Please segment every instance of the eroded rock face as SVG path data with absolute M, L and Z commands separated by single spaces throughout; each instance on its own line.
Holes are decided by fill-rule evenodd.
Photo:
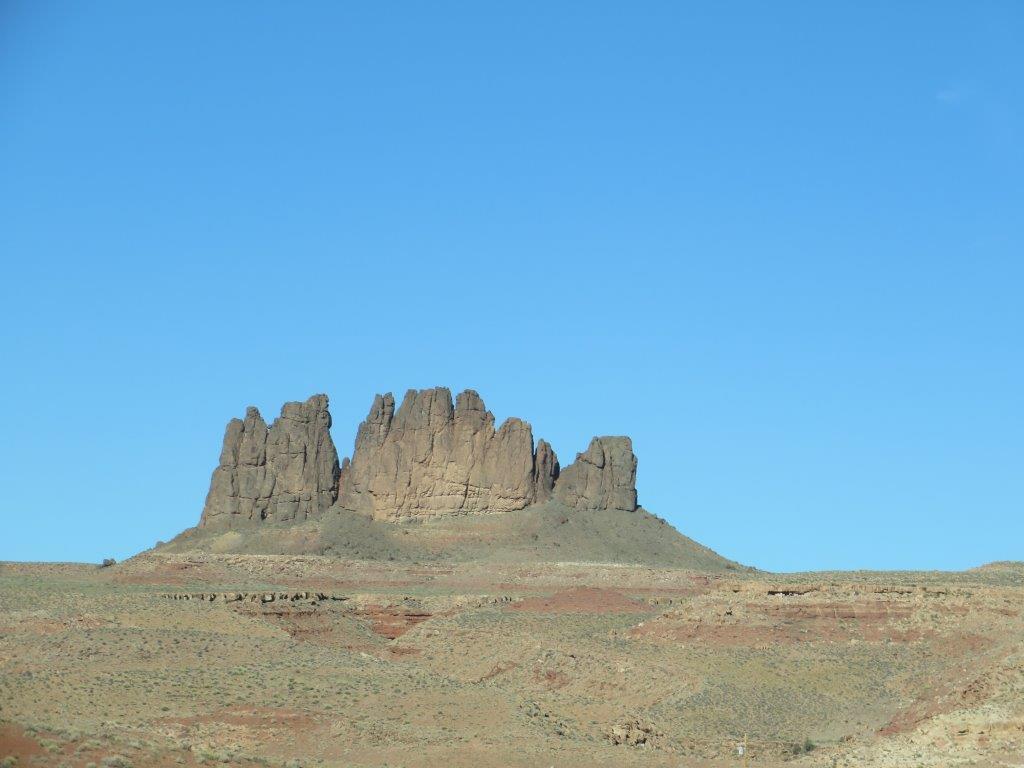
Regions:
M 301 520 L 320 517 L 336 500 L 339 472 L 337 453 L 329 432 L 331 422 L 326 395 L 315 395 L 306 401 L 284 404 L 280 417 L 268 428 L 257 408 L 249 407 L 243 420 L 233 419 L 227 426 L 218 467 L 214 471 L 200 523 L 201 527 L 225 529 L 247 525 L 265 520 L 276 521 Z
M 442 515 L 500 513 L 520 509 L 550 496 L 558 470 L 557 459 L 547 443 L 541 442 L 535 456 L 531 426 L 520 419 L 509 418 L 495 431 L 494 419 L 475 390 L 460 392 L 454 404 L 447 387 L 422 390 L 409 390 L 396 412 L 392 395 L 377 396 L 366 420 L 360 425 L 351 462 L 344 465 L 339 496 L 339 507 L 381 519 L 429 518 Z
M 326 395 L 316 395 L 304 402 L 287 403 L 269 429 L 256 408 L 248 408 L 244 419 L 234 419 L 228 424 L 218 467 L 214 471 L 200 526 L 221 531 L 270 521 L 318 519 L 334 505 L 333 514 L 360 513 L 378 520 L 410 520 L 462 514 L 495 514 L 509 512 L 553 499 L 573 509 L 636 509 L 635 473 L 637 464 L 629 437 L 596 437 L 572 465 L 561 471 L 553 448 L 543 439 L 534 444 L 531 426 L 518 418 L 509 418 L 496 429 L 494 419 L 475 390 L 463 391 L 453 403 L 449 389 L 409 390 L 398 409 L 391 394 L 377 395 L 365 421 L 358 428 L 353 457 L 340 464 L 329 430 L 331 422 Z
M 624 745 L 634 747 L 646 747 L 654 745 L 660 741 L 664 734 L 651 723 L 637 718 L 632 718 L 614 725 L 607 733 L 610 742 L 614 745 Z
M 629 437 L 594 437 L 586 452 L 578 454 L 574 463 L 562 470 L 554 489 L 554 496 L 556 500 L 574 509 L 615 509 L 633 512 L 637 507 L 637 495 L 635 486 L 637 462 Z
M 556 482 L 559 476 L 560 469 L 557 457 L 551 446 L 544 440 L 539 440 L 537 446 L 534 459 L 535 469 L 535 498 L 538 503 L 548 500 L 551 496 Z

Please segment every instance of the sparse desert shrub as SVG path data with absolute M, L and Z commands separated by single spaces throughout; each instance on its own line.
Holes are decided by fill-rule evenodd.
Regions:
M 13 756 L 5 756 L 0 762 L 0 768 L 14 768 L 19 760 Z
M 101 762 L 104 768 L 132 768 L 132 764 L 126 757 L 119 755 L 114 755 L 103 758 Z
M 814 750 L 816 748 L 815 744 L 808 736 L 803 743 L 794 743 L 790 746 L 790 750 L 793 755 L 799 755 L 803 753 L 808 753 Z
M 112 566 L 116 564 L 116 560 L 113 558 L 105 558 L 102 562 L 100 567 L 105 568 Z

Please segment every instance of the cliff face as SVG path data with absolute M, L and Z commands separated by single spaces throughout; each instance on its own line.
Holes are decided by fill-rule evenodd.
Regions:
M 343 467 L 338 506 L 379 519 L 427 518 L 446 515 L 501 513 L 519 509 L 549 497 L 558 471 L 557 460 L 547 443 L 541 442 L 535 455 L 531 425 L 519 419 L 509 418 L 495 431 L 494 418 L 476 392 L 468 390 L 459 394 L 453 406 L 450 390 L 439 388 L 408 392 L 396 413 L 392 395 L 378 396 L 358 432 L 352 460 Z
M 339 473 L 338 456 L 329 431 L 331 422 L 326 395 L 315 395 L 303 403 L 295 402 L 284 404 L 280 417 L 268 428 L 257 408 L 249 407 L 243 420 L 232 419 L 226 429 L 219 465 L 214 471 L 200 523 L 201 527 L 225 529 L 255 524 L 264 521 L 286 521 L 320 517 L 336 501 Z
M 377 395 L 365 421 L 359 426 L 352 458 L 340 464 L 331 436 L 327 397 L 319 394 L 302 403 L 287 403 L 269 430 L 256 408 L 249 408 L 244 419 L 229 422 L 219 463 L 212 479 L 200 526 L 217 530 L 249 526 L 262 522 L 321 518 L 330 507 L 332 515 L 358 513 L 376 520 L 395 521 L 461 515 L 502 514 L 552 499 L 578 511 L 605 509 L 631 511 L 637 508 L 635 484 L 636 462 L 629 437 L 596 437 L 573 464 L 561 471 L 554 450 L 542 439 L 535 445 L 530 424 L 510 417 L 496 429 L 494 419 L 475 390 L 463 391 L 454 401 L 448 388 L 409 390 L 397 410 L 392 394 Z
M 586 452 L 577 454 L 576 461 L 562 472 L 555 489 L 555 498 L 567 506 L 577 509 L 611 509 L 631 511 L 637 508 L 637 495 L 635 486 L 637 463 L 629 437 L 594 437 Z

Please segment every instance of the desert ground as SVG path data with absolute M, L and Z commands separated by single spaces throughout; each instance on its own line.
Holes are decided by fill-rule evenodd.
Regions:
M 738 766 L 1024 766 L 1024 565 L 996 564 L 963 573 L 827 573 L 776 575 L 735 568 L 714 573 L 611 564 L 388 563 L 305 556 L 150 552 L 116 565 L 0 564 L 0 766 L 157 766 L 213 764 L 295 766 Z

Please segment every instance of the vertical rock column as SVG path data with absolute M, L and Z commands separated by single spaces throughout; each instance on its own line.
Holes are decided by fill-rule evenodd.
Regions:
M 495 431 L 494 419 L 475 390 L 460 392 L 453 405 L 450 390 L 440 387 L 426 390 L 409 390 L 396 412 L 392 395 L 378 395 L 365 421 L 360 425 L 351 462 L 344 464 L 338 506 L 379 519 L 424 519 L 443 515 L 499 513 L 521 509 L 549 496 L 557 473 L 557 460 L 547 443 L 541 443 L 535 456 L 531 425 L 517 418 L 509 418 Z
M 326 395 L 316 395 L 303 402 L 287 403 L 269 429 L 256 407 L 248 408 L 244 420 L 234 419 L 227 426 L 218 467 L 214 471 L 200 523 L 200 527 L 223 530 L 253 524 L 265 520 L 301 520 L 320 517 L 337 499 L 339 469 L 337 453 L 329 432 L 331 422 Z
M 612 509 L 630 511 L 637 509 L 636 476 L 637 460 L 633 452 L 630 437 L 594 437 L 586 452 L 578 454 L 575 462 L 561 471 L 554 490 L 555 499 L 569 507 L 580 510 L 593 509 Z

